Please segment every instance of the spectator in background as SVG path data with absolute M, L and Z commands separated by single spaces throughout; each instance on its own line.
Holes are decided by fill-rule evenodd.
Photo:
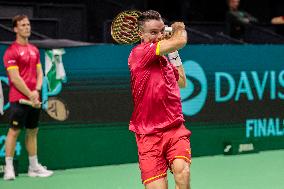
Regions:
M 226 33 L 232 37 L 243 41 L 246 27 L 247 26 L 250 24 L 256 23 L 259 21 L 254 17 L 252 16 L 248 13 L 244 11 L 239 10 L 238 7 L 239 9 L 240 0 L 227 0 L 227 4 L 229 9 L 226 15 Z
M 284 36 L 284 16 L 275 16 L 277 17 L 273 17 L 271 20 L 271 24 L 275 26 L 275 29 L 276 33 L 277 33 Z
M 269 6 L 270 4 L 271 10 L 271 17 L 272 15 L 270 22 L 273 26 L 276 33 L 281 35 L 284 36 L 284 1 L 271 0 Z
M 284 16 L 276 16 L 278 17 L 273 17 L 271 20 L 271 24 L 277 25 L 284 24 Z

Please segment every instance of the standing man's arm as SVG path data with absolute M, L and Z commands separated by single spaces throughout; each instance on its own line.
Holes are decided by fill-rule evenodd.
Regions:
M 21 77 L 19 73 L 18 67 L 12 66 L 14 67 L 10 67 L 7 69 L 10 79 L 10 80 L 19 91 L 26 96 L 34 103 L 36 103 L 38 99 L 38 94 L 36 90 L 35 91 L 31 91 L 27 86 L 24 81 Z
M 36 66 L 37 74 L 37 78 L 36 89 L 37 91 L 41 91 L 43 79 L 43 74 L 42 67 L 40 63 L 39 62 Z

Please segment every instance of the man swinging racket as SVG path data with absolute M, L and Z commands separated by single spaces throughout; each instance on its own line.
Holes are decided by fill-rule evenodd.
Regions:
M 170 169 L 174 176 L 176 185 L 176 189 L 190 189 L 190 171 L 191 155 L 190 142 L 189 138 L 191 133 L 185 126 L 181 103 L 179 87 L 186 87 L 186 79 L 181 60 L 177 51 L 185 46 L 187 42 L 187 34 L 184 23 L 180 22 L 176 22 L 171 25 L 172 29 L 172 34 L 170 38 L 165 38 L 165 26 L 160 14 L 152 9 L 143 13 L 137 18 L 141 40 L 141 44 L 134 47 L 129 55 L 128 64 L 131 75 L 131 86 L 134 108 L 130 122 L 129 129 L 135 133 L 138 149 L 139 163 L 142 181 L 147 189 L 167 189 L 167 170 Z M 164 56 L 168 55 L 169 60 Z

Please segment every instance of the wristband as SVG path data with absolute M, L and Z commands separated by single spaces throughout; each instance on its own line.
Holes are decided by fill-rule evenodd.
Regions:
M 182 63 L 180 57 L 178 53 L 178 51 L 174 51 L 174 52 L 168 54 L 169 61 L 175 66 L 177 67 L 182 65 Z

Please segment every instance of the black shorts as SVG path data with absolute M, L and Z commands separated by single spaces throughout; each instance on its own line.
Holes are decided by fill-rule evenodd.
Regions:
M 17 102 L 14 102 L 10 103 L 10 112 L 9 119 L 10 127 L 15 128 L 22 128 L 24 127 L 29 129 L 33 129 L 38 127 L 39 118 L 40 114 L 40 109 L 37 109 L 27 105 L 20 104 Z

